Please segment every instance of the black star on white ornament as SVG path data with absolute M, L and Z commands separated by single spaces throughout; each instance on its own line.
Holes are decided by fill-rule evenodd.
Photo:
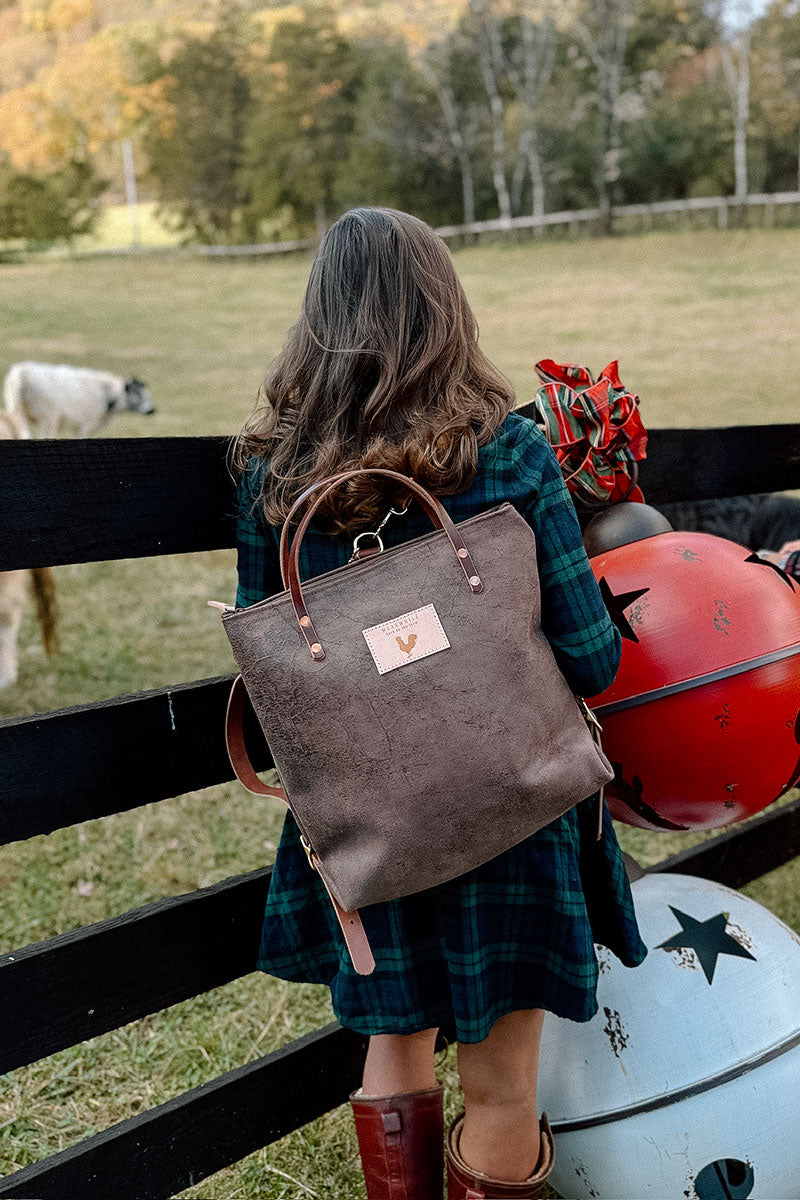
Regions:
M 598 581 L 604 603 L 614 624 L 615 624 L 623 638 L 638 643 L 639 640 L 624 614 L 624 610 L 651 589 L 644 588 L 629 592 L 615 595 L 604 576 Z
M 718 956 L 724 954 L 748 958 L 756 961 L 754 956 L 748 951 L 731 935 L 726 932 L 727 914 L 722 912 L 704 921 L 700 921 L 670 905 L 670 909 L 682 926 L 681 932 L 659 944 L 656 948 L 674 949 L 689 948 L 694 950 L 709 984 L 712 982 Z

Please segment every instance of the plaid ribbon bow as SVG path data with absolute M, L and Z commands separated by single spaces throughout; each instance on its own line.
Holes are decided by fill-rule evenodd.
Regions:
M 647 434 L 638 412 L 639 398 L 621 383 L 616 360 L 605 366 L 596 382 L 587 368 L 572 364 L 562 364 L 546 359 L 536 363 L 536 371 L 543 383 L 534 397 L 536 419 L 556 453 L 567 485 L 575 499 L 592 509 L 624 499 L 643 502 L 643 493 L 637 485 L 637 461 L 646 457 Z

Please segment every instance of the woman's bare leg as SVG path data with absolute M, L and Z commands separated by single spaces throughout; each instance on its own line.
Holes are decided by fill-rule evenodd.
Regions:
M 512 1012 L 498 1019 L 485 1039 L 480 1043 L 458 1045 L 458 1068 L 465 1099 L 465 1117 L 458 1150 L 468 1167 L 498 1180 L 516 1183 L 529 1178 L 535 1170 L 539 1153 L 539 1128 L 536 1101 L 539 1050 L 544 1011 L 532 1009 Z
M 434 1051 L 437 1029 L 433 1028 L 410 1035 L 383 1034 L 370 1036 L 362 1083 L 363 1097 L 378 1097 L 415 1092 L 437 1086 L 434 1068 Z

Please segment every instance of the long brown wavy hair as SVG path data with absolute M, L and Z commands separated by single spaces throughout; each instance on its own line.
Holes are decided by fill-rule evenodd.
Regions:
M 254 457 L 269 459 L 259 497 L 267 522 L 282 525 L 295 498 L 312 483 L 348 467 L 387 467 L 411 476 L 437 494 L 457 493 L 468 489 L 476 474 L 479 446 L 487 442 L 516 402 L 512 386 L 479 349 L 477 324 L 444 243 L 426 223 L 406 213 L 387 208 L 359 207 L 344 213 L 326 233 L 312 266 L 300 316 L 263 382 L 254 411 L 230 442 L 228 464 L 237 479 Z M 403 495 L 378 477 L 361 476 L 342 485 L 315 515 L 315 526 L 332 534 L 367 526 Z

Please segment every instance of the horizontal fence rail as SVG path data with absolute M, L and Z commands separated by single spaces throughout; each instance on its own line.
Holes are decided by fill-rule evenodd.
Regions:
M 256 1061 L 237 1068 L 216 1079 L 123 1122 L 49 1158 L 0 1181 L 0 1197 L 45 1200 L 164 1200 L 317 1118 L 346 1101 L 350 1091 L 359 1085 L 366 1039 L 333 1024 Z
M 234 675 L 230 675 L 0 722 L 0 845 L 234 779 L 223 735 L 226 704 Z M 273 761 L 250 706 L 246 711 L 245 737 L 257 770 L 270 768 Z
M 785 864 L 800 855 L 800 798 L 773 810 L 762 813 L 695 846 L 680 852 L 648 868 L 646 872 L 660 872 L 685 873 L 722 883 L 731 888 L 738 888 Z
M 180 553 L 234 546 L 235 538 L 235 491 L 224 462 L 227 439 L 210 437 L 180 438 L 99 438 L 79 440 L 0 441 L 0 570 Z M 640 466 L 640 482 L 650 503 L 800 488 L 800 424 L 688 429 L 654 429 L 649 432 L 648 457 Z M 532 404 L 525 404 L 516 411 L 532 417 Z
M 743 213 L 763 208 L 763 223 L 768 226 L 774 224 L 777 210 L 800 205 L 800 191 L 750 194 L 744 197 L 726 196 L 687 198 L 612 206 L 609 217 L 612 225 L 638 219 L 648 228 L 658 216 L 690 216 L 700 213 L 712 213 L 718 229 L 724 230 Z M 315 250 L 320 238 L 310 238 L 246 244 L 188 244 L 169 246 L 129 245 L 74 251 L 70 257 L 81 258 L 117 257 L 144 254 L 162 257 L 184 258 L 200 256 L 215 259 L 246 257 L 267 257 Z M 575 233 L 592 228 L 603 228 L 603 214 L 599 206 L 581 209 L 558 211 L 440 226 L 435 231 L 445 240 L 457 241 L 480 238 L 484 234 L 503 234 L 530 230 L 541 233 L 559 228 Z M 34 257 L 38 252 L 7 248 L 4 254 L 17 258 Z
M 171 554 L 228 547 L 234 545 L 236 508 L 233 482 L 224 465 L 226 439 L 210 437 L 140 438 L 97 438 L 84 439 L 0 440 L 0 570 Z
M 627 218 L 653 218 L 659 215 L 715 212 L 719 229 L 728 228 L 730 214 L 762 206 L 768 213 L 776 207 L 800 204 L 800 192 L 751 194 L 745 197 L 703 197 L 613 206 L 610 213 L 612 222 Z M 599 223 L 603 214 L 599 207 L 577 210 L 566 210 L 538 215 L 531 215 L 439 227 L 436 231 L 444 240 L 461 238 L 488 233 L 502 233 L 517 230 L 543 229 L 561 226 L 576 226 Z
M 0 955 L 0 1075 L 244 976 L 254 970 L 271 870 L 266 867 L 178 897 L 163 899 L 115 917 Z

